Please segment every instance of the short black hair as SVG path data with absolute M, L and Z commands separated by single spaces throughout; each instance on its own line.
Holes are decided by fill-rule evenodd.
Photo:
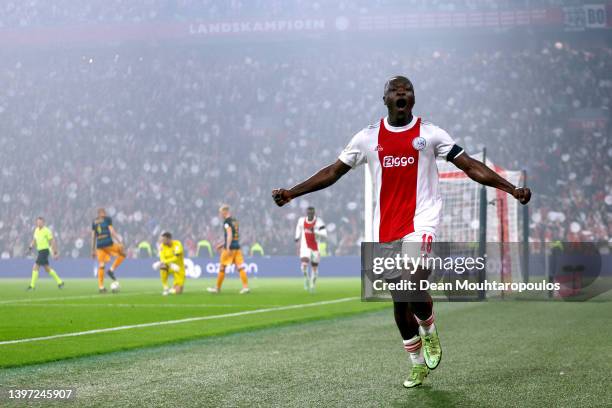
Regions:
M 170 232 L 166 231 L 162 233 L 161 236 L 165 238 L 171 239 L 172 238 L 172 234 Z
M 385 94 L 391 82 L 395 80 L 400 80 L 406 82 L 413 88 L 415 88 L 414 87 L 411 81 L 407 77 L 399 75 L 397 75 L 390 77 L 385 83 L 384 88 L 384 92 Z

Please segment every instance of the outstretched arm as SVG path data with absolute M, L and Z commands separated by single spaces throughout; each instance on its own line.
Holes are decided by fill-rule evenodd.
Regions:
M 332 185 L 352 168 L 338 159 L 336 162 L 320 170 L 308 179 L 288 190 L 284 189 L 276 189 L 272 191 L 272 195 L 277 205 L 282 206 L 293 199 L 306 194 L 323 189 Z
M 492 170 L 483 163 L 470 157 L 466 152 L 464 152 L 452 160 L 452 163 L 461 170 L 469 177 L 473 180 L 481 184 L 499 189 L 510 194 L 522 204 L 527 204 L 530 200 L 531 196 L 531 192 L 529 188 L 518 188 Z

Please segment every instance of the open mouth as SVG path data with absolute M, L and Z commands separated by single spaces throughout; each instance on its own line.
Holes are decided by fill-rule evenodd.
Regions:
M 406 99 L 398 99 L 396 102 L 396 107 L 401 109 L 406 107 L 407 106 L 407 102 Z

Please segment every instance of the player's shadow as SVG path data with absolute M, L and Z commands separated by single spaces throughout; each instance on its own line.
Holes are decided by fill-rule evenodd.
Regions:
M 443 407 L 451 407 L 470 406 L 469 399 L 464 395 L 460 393 L 441 390 L 436 389 L 432 384 L 425 384 L 415 389 L 405 390 L 406 392 L 403 398 L 397 398 L 391 406 L 399 408 L 432 407 L 438 408 Z

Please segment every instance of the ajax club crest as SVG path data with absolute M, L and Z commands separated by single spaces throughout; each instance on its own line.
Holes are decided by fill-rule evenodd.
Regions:
M 419 136 L 419 137 L 414 138 L 412 142 L 412 145 L 415 150 L 419 151 L 423 150 L 426 146 L 426 142 L 425 138 Z

